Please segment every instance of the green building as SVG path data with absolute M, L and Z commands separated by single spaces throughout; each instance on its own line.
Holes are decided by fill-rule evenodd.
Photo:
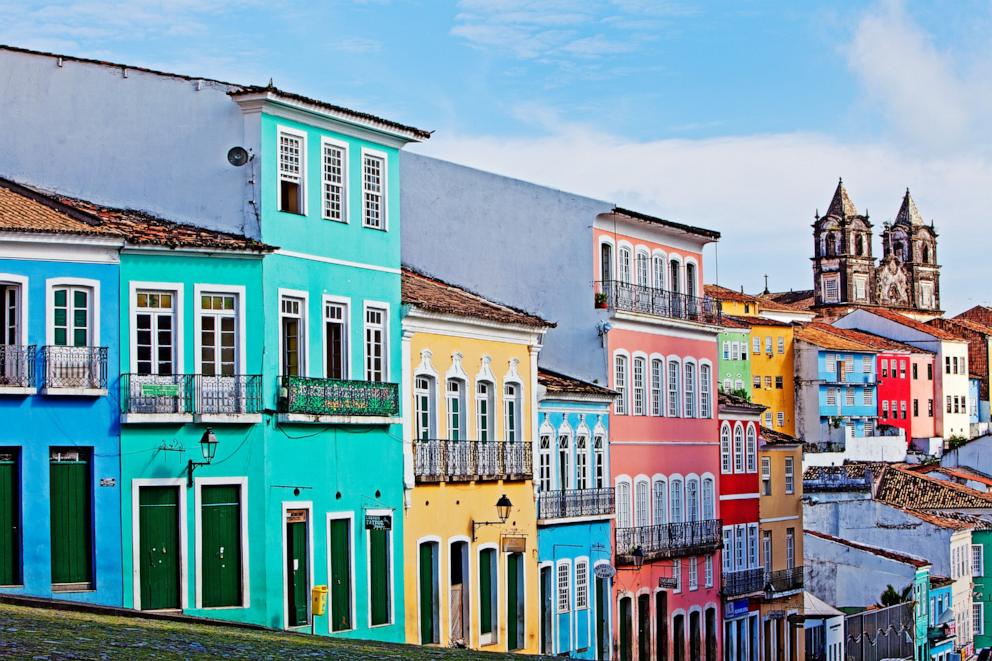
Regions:
M 973 613 L 976 619 L 981 621 L 981 625 L 975 624 L 974 629 L 974 648 L 976 652 L 988 648 L 992 648 L 992 529 L 980 529 L 976 527 L 972 532 L 972 563 L 973 585 Z
M 750 338 L 750 329 L 749 325 L 730 316 L 724 316 L 722 323 L 723 330 L 718 337 L 719 356 L 718 361 L 718 387 L 724 392 L 735 394 L 746 398 L 750 400 L 752 391 L 750 358 L 749 354 Z

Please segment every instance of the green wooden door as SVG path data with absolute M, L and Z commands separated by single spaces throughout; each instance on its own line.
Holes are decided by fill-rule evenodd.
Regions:
M 17 454 L 0 451 L 0 585 L 17 585 L 21 583 L 21 559 L 20 518 L 20 489 L 17 460 Z
M 178 487 L 141 487 L 139 491 L 140 581 L 141 608 L 147 610 L 180 609 L 180 564 Z
M 631 608 L 632 600 L 629 598 L 623 598 L 620 602 L 619 614 L 620 620 L 620 661 L 632 661 L 632 617 Z
M 645 594 L 639 596 L 637 604 L 638 636 L 638 659 L 641 661 L 650 661 L 650 596 Z
M 520 626 L 524 616 L 522 599 L 523 595 L 520 589 L 520 582 L 522 578 L 522 557 L 520 553 L 512 553 L 507 556 L 507 650 L 519 649 L 523 642 L 520 638 Z
M 420 543 L 419 554 L 420 616 L 421 644 L 434 644 L 439 642 L 435 633 L 437 626 L 435 608 L 435 587 L 436 583 L 434 543 Z
M 242 605 L 241 564 L 241 539 L 240 535 L 241 519 L 240 487 L 236 485 L 204 486 L 201 493 L 201 524 L 202 544 L 201 548 L 202 586 L 202 607 L 215 607 L 238 606 Z
M 331 627 L 333 631 L 347 630 L 352 628 L 351 615 L 351 585 L 350 566 L 351 568 L 349 522 L 345 519 L 333 519 L 331 523 L 331 574 L 330 599 Z
M 92 536 L 91 475 L 88 457 L 79 451 L 53 451 L 50 456 L 51 558 L 52 584 L 92 584 Z
M 551 582 L 551 567 L 542 567 L 540 570 L 540 598 L 541 610 L 540 614 L 541 630 L 541 653 L 548 655 L 553 653 L 551 644 L 552 636 L 552 605 Z
M 596 637 L 596 659 L 602 660 L 607 658 L 607 637 L 608 629 L 606 616 L 607 608 L 606 579 L 597 577 L 595 580 L 595 615 Z
M 494 549 L 485 549 L 480 552 L 479 582 L 480 606 L 480 624 L 481 634 L 492 636 L 493 632 L 493 618 L 494 584 L 493 568 L 495 553 Z
M 370 574 L 371 626 L 389 623 L 390 619 L 389 587 L 390 577 L 389 573 L 388 540 L 389 531 L 385 529 L 374 529 L 369 531 Z
M 287 591 L 289 622 L 289 626 L 301 626 L 309 623 L 308 585 L 309 581 L 307 520 L 287 522 L 286 538 L 287 542 L 287 571 L 288 587 Z

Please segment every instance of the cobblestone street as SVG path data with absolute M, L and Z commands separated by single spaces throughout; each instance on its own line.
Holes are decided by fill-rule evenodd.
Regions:
M 194 623 L 111 616 L 99 614 L 49 610 L 4 604 L 0 604 L 0 656 L 30 659 L 187 659 L 214 658 L 237 659 L 320 659 L 349 660 L 368 659 L 391 660 L 489 660 L 524 658 L 505 655 L 334 639 L 230 627 L 211 626 Z

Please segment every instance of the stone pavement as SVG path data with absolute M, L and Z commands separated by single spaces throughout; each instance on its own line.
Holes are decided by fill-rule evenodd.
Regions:
M 236 659 L 326 659 L 348 661 L 365 659 L 431 661 L 495 661 L 526 658 L 519 656 L 325 638 L 271 631 L 207 625 L 186 621 L 174 621 L 46 609 L 0 603 L 0 656 L 33 659 L 201 659 L 215 658 Z

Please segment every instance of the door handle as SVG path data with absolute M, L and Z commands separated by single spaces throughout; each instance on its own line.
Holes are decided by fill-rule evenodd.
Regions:
M 220 547 L 219 548 L 219 553 L 218 555 L 219 559 L 223 560 L 224 558 L 224 547 L 222 546 Z

